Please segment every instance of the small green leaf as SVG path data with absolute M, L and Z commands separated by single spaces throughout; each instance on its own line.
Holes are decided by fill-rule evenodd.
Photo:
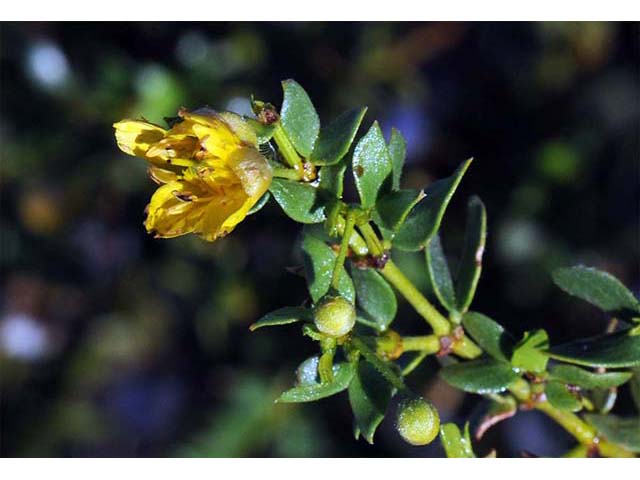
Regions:
M 339 162 L 347 153 L 355 137 L 361 122 L 368 108 L 364 107 L 347 111 L 338 116 L 327 126 L 321 129 L 319 136 L 311 156 L 311 162 L 317 165 L 333 165 Z
M 353 172 L 356 185 L 361 201 L 363 208 L 370 208 L 374 206 L 378 197 L 380 191 L 385 183 L 392 173 L 393 166 L 389 154 L 385 140 L 379 126 L 376 120 L 373 124 L 366 135 L 362 137 L 355 148 L 353 156 Z
M 640 336 L 633 336 L 628 334 L 628 330 L 610 334 L 579 340 L 551 348 L 547 353 L 550 357 L 570 363 L 587 366 L 611 368 L 620 368 L 640 365 Z
M 350 404 L 355 417 L 357 427 L 359 431 L 370 444 L 373 444 L 373 437 L 377 428 L 384 418 L 389 403 L 394 393 L 394 389 L 381 375 L 372 365 L 367 362 L 358 362 L 355 374 L 349 386 L 348 391 Z
M 374 220 L 379 226 L 394 233 L 399 229 L 412 209 L 424 196 L 424 192 L 420 190 L 406 189 L 391 192 L 381 197 L 376 204 L 376 209 L 374 213 Z
M 312 152 L 320 130 L 320 121 L 315 109 L 309 97 L 306 92 L 298 83 L 293 80 L 286 80 L 282 82 L 284 94 L 283 104 L 280 112 L 281 116 L 280 122 L 289 139 L 299 153 L 305 158 L 310 156 Z
M 586 414 L 585 419 L 590 423 L 595 426 L 599 433 L 603 435 L 611 442 L 618 444 L 633 452 L 640 453 L 640 417 L 631 417 L 625 418 L 610 414 L 604 415 Z
M 576 412 L 582 409 L 582 404 L 575 394 L 569 391 L 566 384 L 559 381 L 552 380 L 547 383 L 545 390 L 547 400 L 555 407 L 561 410 L 566 411 Z
M 301 307 L 283 307 L 272 312 L 262 317 L 261 319 L 254 323 L 249 328 L 251 332 L 263 327 L 285 325 L 294 323 L 305 320 L 311 320 L 312 315 L 310 311 Z
M 469 424 L 465 424 L 465 433 L 463 437 L 458 426 L 453 423 L 446 423 L 441 426 L 440 431 L 440 438 L 448 458 L 475 458 L 469 433 Z
M 279 178 L 274 178 L 269 189 L 276 201 L 287 215 L 294 220 L 301 223 L 310 224 L 322 222 L 325 218 L 325 205 L 321 200 L 319 194 L 318 189 L 308 184 Z
M 392 160 L 393 168 L 393 181 L 392 186 L 393 190 L 398 190 L 400 187 L 400 183 L 404 165 L 406 154 L 406 141 L 398 130 L 392 127 L 391 137 L 388 146 L 388 150 Z
M 351 364 L 347 363 L 341 363 L 334 366 L 333 373 L 333 381 L 323 384 L 306 384 L 297 386 L 283 393 L 276 401 L 279 403 L 294 403 L 309 402 L 328 397 L 347 389 L 354 375 L 354 370 Z
M 425 198 L 416 205 L 407 217 L 394 240 L 394 246 L 404 251 L 416 251 L 423 248 L 438 230 L 446 209 L 465 172 L 473 159 L 469 159 L 461 164 L 452 176 L 434 182 L 425 189 Z
M 543 351 L 549 347 L 548 335 L 544 330 L 540 329 L 530 332 L 525 332 L 523 339 L 515 346 L 511 359 L 511 365 L 517 369 L 528 372 L 540 373 L 545 371 L 548 360 L 547 354 Z
M 597 373 L 588 371 L 576 366 L 570 365 L 563 365 L 561 364 L 552 366 L 550 373 L 550 378 L 556 380 L 569 384 L 578 386 L 586 389 L 618 387 L 628 381 L 632 376 L 632 372 L 613 372 Z
M 320 188 L 332 193 L 335 198 L 341 199 L 343 195 L 343 191 L 344 177 L 347 166 L 345 161 L 343 160 L 334 165 L 322 167 L 319 172 L 319 186 Z
M 508 364 L 491 359 L 483 359 L 460 363 L 447 366 L 440 370 L 440 375 L 446 382 L 455 387 L 468 392 L 481 394 L 502 392 L 507 389 L 519 376 Z
M 631 394 L 635 404 L 637 412 L 640 412 L 640 368 L 633 368 L 633 375 L 630 382 L 630 386 Z
M 336 253 L 325 243 L 314 236 L 305 234 L 302 246 L 304 257 L 305 272 L 309 291 L 314 303 L 319 301 L 329 290 L 336 258 Z M 341 274 L 338 291 L 343 296 L 353 303 L 355 302 L 355 291 L 352 280 L 343 266 Z
M 382 359 L 378 357 L 375 351 L 360 338 L 354 336 L 352 339 L 353 346 L 357 349 L 367 362 L 368 362 L 392 385 L 397 389 L 401 391 L 405 391 L 406 387 L 399 371 L 397 371 L 397 366 L 391 362 Z
M 453 283 L 448 265 L 447 260 L 442 249 L 439 235 L 435 234 L 429 242 L 425 251 L 425 257 L 429 279 L 434 292 L 443 307 L 449 311 L 457 311 Z
M 468 207 L 467 221 L 464 244 L 464 247 L 456 279 L 456 297 L 458 310 L 462 312 L 467 311 L 473 299 L 480 276 L 482 267 L 482 259 L 485 247 L 486 237 L 486 213 L 484 205 L 478 196 L 474 196 L 469 200 Z
M 515 341 L 511 335 L 505 331 L 503 327 L 493 320 L 483 314 L 475 312 L 468 312 L 463 315 L 462 323 L 466 331 L 479 345 L 484 350 L 495 359 L 505 362 L 509 362 L 515 345 Z
M 272 138 L 274 130 L 275 130 L 276 124 L 266 125 L 252 118 L 248 117 L 244 117 L 244 120 L 247 122 L 254 132 L 257 138 L 257 143 L 260 145 L 267 143 Z
M 251 215 L 258 212 L 259 211 L 266 205 L 271 197 L 271 195 L 267 190 L 260 198 L 252 208 L 248 211 L 247 215 Z
M 612 314 L 626 316 L 637 316 L 640 312 L 640 303 L 630 291 L 616 278 L 608 273 L 596 269 L 582 266 L 558 269 L 553 272 L 553 280 L 559 287 L 571 295 L 578 297 Z
M 351 273 L 356 291 L 357 304 L 366 315 L 370 319 L 374 320 L 379 331 L 384 331 L 394 319 L 397 311 L 397 302 L 395 294 L 392 289 L 383 277 L 373 269 L 366 269 L 352 268 Z

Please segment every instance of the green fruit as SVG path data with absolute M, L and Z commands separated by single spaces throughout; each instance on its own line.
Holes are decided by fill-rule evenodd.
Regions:
M 332 337 L 342 337 L 352 330 L 356 321 L 356 312 L 354 306 L 342 296 L 335 297 L 327 296 L 320 301 L 316 307 L 314 313 L 314 321 L 317 328 L 320 332 Z
M 402 401 L 399 405 L 396 426 L 397 430 L 405 441 L 412 445 L 419 446 L 426 445 L 432 442 L 438 434 L 440 425 L 439 413 L 432 403 L 420 397 Z

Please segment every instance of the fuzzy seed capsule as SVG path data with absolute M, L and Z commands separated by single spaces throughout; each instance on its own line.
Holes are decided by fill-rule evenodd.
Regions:
M 354 306 L 342 296 L 335 297 L 327 296 L 320 301 L 316 307 L 314 313 L 314 322 L 319 331 L 332 337 L 342 337 L 352 330 L 356 321 L 356 314 Z
M 410 444 L 416 446 L 420 446 L 429 444 L 437 437 L 440 426 L 440 421 L 438 412 L 433 404 L 424 398 L 419 397 L 402 401 L 398 408 L 396 427 L 403 439 Z

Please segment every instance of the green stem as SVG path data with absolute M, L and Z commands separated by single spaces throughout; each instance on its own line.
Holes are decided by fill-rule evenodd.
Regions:
M 276 167 L 272 169 L 274 177 L 280 178 L 284 178 L 294 180 L 300 180 L 300 175 L 298 171 L 294 169 Z
M 379 256 L 383 254 L 384 250 L 382 245 L 375 232 L 369 223 L 365 223 L 358 226 L 366 242 L 368 247 L 371 254 L 375 256 Z
M 423 360 L 429 355 L 428 352 L 424 351 L 426 352 L 422 352 L 415 357 L 402 371 L 402 375 L 405 377 L 409 375 L 414 369 L 418 367 Z
M 355 213 L 350 209 L 347 214 L 345 226 L 339 251 L 333 270 L 331 286 L 337 291 L 339 287 L 340 277 L 346 257 L 352 235 L 355 225 Z
M 280 124 L 278 123 L 273 133 L 273 137 L 282 155 L 288 164 L 298 172 L 298 179 L 302 178 L 304 171 L 302 162 L 295 149 L 291 143 L 286 133 Z
M 353 228 L 351 236 L 349 240 L 349 246 L 355 254 L 359 256 L 363 256 L 367 255 L 369 251 L 365 241 L 359 233 Z M 340 216 L 337 222 L 337 229 L 340 236 L 344 235 L 346 224 L 344 217 Z
M 601 455 L 608 457 L 634 457 L 634 453 L 630 452 L 622 447 L 602 439 L 598 439 L 596 429 L 585 422 L 579 417 L 573 413 L 557 409 L 547 401 L 535 402 L 533 406 L 547 415 L 555 421 L 571 434 L 581 444 L 588 447 L 595 446 Z M 527 381 L 519 379 L 508 388 L 520 402 L 530 402 L 532 398 L 530 394 L 531 390 Z
M 481 348 L 475 344 L 472 340 L 467 337 L 464 337 L 460 340 L 455 342 L 452 348 L 453 353 L 463 358 L 470 359 L 474 359 L 480 356 L 483 352 Z
M 395 287 L 414 308 L 431 326 L 435 334 L 439 336 L 448 335 L 451 330 L 450 324 L 413 284 L 393 262 L 389 260 L 381 271 L 382 275 Z
M 425 352 L 428 354 L 432 354 L 437 353 L 440 349 L 440 343 L 439 338 L 435 335 L 428 335 L 426 336 L 406 336 L 402 338 L 402 342 L 403 352 L 412 351 L 418 351 Z

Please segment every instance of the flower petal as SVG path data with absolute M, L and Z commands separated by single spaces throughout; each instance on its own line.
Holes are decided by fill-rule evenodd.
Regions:
M 145 157 L 150 145 L 159 141 L 165 136 L 166 130 L 160 127 L 145 121 L 133 120 L 126 119 L 114 124 L 116 140 L 118 146 L 123 152 L 133 156 Z

